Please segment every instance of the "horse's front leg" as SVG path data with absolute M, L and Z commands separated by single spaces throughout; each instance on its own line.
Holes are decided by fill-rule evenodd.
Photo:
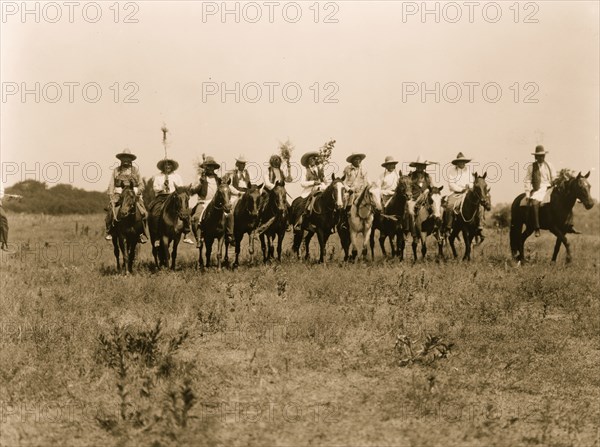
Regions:
M 268 246 L 269 256 L 268 254 L 269 259 L 270 259 L 274 258 L 275 248 L 274 242 L 275 236 L 275 234 L 271 235 L 268 235 L 267 239 L 268 241 Z
M 134 237 L 129 245 L 129 256 L 128 269 L 129 273 L 133 273 L 133 266 L 135 258 L 135 254 L 137 242 L 137 238 Z
M 455 247 L 454 242 L 458 234 L 459 230 L 458 228 L 452 228 L 450 235 L 448 239 L 453 255 L 454 258 L 457 258 L 458 255 Z
M 277 240 L 277 258 L 278 262 L 281 262 L 282 248 L 283 240 L 285 236 L 285 229 L 284 229 L 278 233 Z
M 224 240 L 224 236 L 220 238 L 217 238 L 217 250 L 216 254 L 217 262 L 217 270 L 221 272 L 222 265 L 222 261 L 221 263 L 222 257 L 222 251 Z
M 350 235 L 352 253 L 351 256 L 352 261 L 357 259 L 358 251 L 358 238 L 357 236 L 358 232 L 357 232 L 352 228 L 350 228 Z
M 205 264 L 207 268 L 211 266 L 212 248 L 212 247 L 214 240 L 211 235 L 211 237 L 209 238 L 205 238 L 205 247 L 206 247 L 205 251 L 205 255 L 206 259 Z
M 118 244 L 118 238 L 114 235 L 112 240 L 113 244 L 113 249 L 114 255 L 116 259 L 117 271 L 121 271 L 120 258 L 120 250 Z
M 224 239 L 225 251 L 223 262 L 223 263 L 227 268 L 229 265 L 229 259 L 228 255 L 229 247 L 229 238 L 225 237 Z M 221 239 L 220 241 L 220 245 L 222 248 L 223 244 L 223 239 Z M 219 256 L 221 256 L 221 250 L 219 250 Z
M 566 263 L 570 263 L 572 260 L 570 249 L 570 245 L 567 239 L 565 234 L 559 229 L 555 226 L 550 229 L 550 230 L 557 238 L 555 245 L 553 254 L 552 258 L 552 262 L 556 262 L 561 243 L 565 245 L 565 248 L 567 252 L 566 257 Z
M 170 242 L 168 236 L 164 235 L 161 238 L 160 248 L 161 250 L 161 266 L 168 267 L 169 255 L 169 244 Z
M 307 231 L 307 233 L 304 239 L 305 245 L 305 260 L 309 260 L 310 255 L 309 254 L 309 250 L 310 242 L 314 234 L 313 232 L 309 231 Z
M 176 236 L 173 242 L 173 246 L 171 256 L 171 270 L 175 271 L 176 266 L 176 262 L 178 247 L 180 235 Z
M 465 252 L 462 260 L 465 261 L 469 261 L 471 260 L 470 256 L 471 252 L 471 245 L 473 237 L 470 233 L 468 229 L 465 226 L 462 231 L 463 238 L 465 246 Z
M 368 255 L 367 241 L 371 239 L 372 227 L 373 226 L 369 226 L 366 230 L 363 241 L 363 256 L 365 259 L 369 256 Z M 374 253 L 372 249 L 371 252 L 371 261 L 374 261 Z
M 319 264 L 320 263 L 324 263 L 326 248 L 325 250 L 326 240 L 323 230 L 319 228 L 317 231 L 317 236 L 320 248 Z

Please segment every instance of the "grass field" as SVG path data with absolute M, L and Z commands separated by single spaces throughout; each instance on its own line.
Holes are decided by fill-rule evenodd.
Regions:
M 517 269 L 510 260 L 507 232 L 490 231 L 471 262 L 385 262 L 379 256 L 374 263 L 343 264 L 336 234 L 329 245 L 335 248 L 326 265 L 299 262 L 288 255 L 281 265 L 247 265 L 246 251 L 239 271 L 201 272 L 194 268 L 195 248 L 182 246 L 178 272 L 152 272 L 149 246 L 142 247 L 134 276 L 116 275 L 111 245 L 102 240 L 102 217 L 9 215 L 14 254 L 2 254 L 0 317 L 0 445 L 124 446 L 209 445 L 363 446 L 470 445 L 599 445 L 600 387 L 599 210 L 597 206 L 576 221 L 586 235 L 570 236 L 575 262 L 564 265 L 564 247 L 557 264 L 549 262 L 554 239 L 547 233 L 527 243 L 530 262 Z M 285 245 L 289 254 L 290 232 Z

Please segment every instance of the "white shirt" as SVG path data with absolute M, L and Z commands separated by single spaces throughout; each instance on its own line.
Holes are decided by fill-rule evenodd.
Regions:
M 206 197 L 203 201 L 209 202 L 215 195 L 218 189 L 217 180 L 213 177 L 207 177 L 207 192 Z
M 165 174 L 161 173 L 153 176 L 153 189 L 156 194 L 169 194 L 175 191 L 176 186 L 183 186 L 183 180 L 179 174 L 175 173 L 168 174 L 168 180 L 169 190 L 165 192 L 164 186 L 165 178 Z
M 393 170 L 392 172 L 386 171 L 380 175 L 378 185 L 381 190 L 381 194 L 385 196 L 393 195 L 397 187 L 399 178 L 397 171 Z
M 466 165 L 463 169 L 459 169 L 457 166 L 453 165 L 448 171 L 448 182 L 449 190 L 454 193 L 461 193 L 464 189 L 472 186 L 472 175 L 469 168 Z
M 551 186 L 552 181 L 554 178 L 554 170 L 551 164 L 545 161 L 540 164 L 538 163 L 540 174 L 540 190 L 545 190 Z M 534 162 L 528 166 L 527 172 L 525 177 L 524 184 L 525 192 L 530 193 L 533 188 L 532 183 L 533 165 L 538 162 Z

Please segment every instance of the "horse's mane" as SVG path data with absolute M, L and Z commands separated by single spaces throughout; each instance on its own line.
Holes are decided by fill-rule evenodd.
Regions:
M 555 189 L 559 191 L 563 191 L 569 182 L 576 177 L 573 171 L 566 168 L 562 168 L 559 172 L 556 177 L 552 182 L 551 186 L 555 188 Z

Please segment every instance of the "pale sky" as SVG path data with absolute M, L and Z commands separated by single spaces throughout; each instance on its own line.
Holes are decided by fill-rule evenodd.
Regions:
M 105 190 L 116 153 L 127 147 L 137 154 L 141 174 L 148 177 L 156 173 L 156 164 L 164 155 L 160 129 L 164 121 L 170 130 L 168 153 L 180 163 L 179 172 L 188 184 L 196 180 L 193 164 L 204 152 L 231 167 L 239 153 L 262 165 L 287 137 L 297 146 L 292 160 L 298 162 L 303 152 L 316 149 L 331 138 L 338 140 L 332 157 L 341 170 L 350 152 L 366 152 L 365 164 L 372 180 L 382 172 L 381 163 L 388 154 L 407 164 L 419 156 L 446 165 L 460 151 L 482 165 L 488 165 L 493 202 L 510 202 L 523 188 L 524 166 L 534 159 L 530 153 L 540 143 L 551 153 L 547 158 L 557 169 L 565 167 L 591 173 L 592 195 L 599 198 L 599 2 L 577 2 L 511 2 L 479 2 L 471 12 L 465 3 L 428 2 L 427 8 L 439 10 L 439 24 L 434 13 L 421 17 L 423 2 L 275 2 L 271 24 L 268 2 L 228 2 L 226 8 L 239 10 L 239 24 L 234 13 L 221 17 L 222 2 L 164 1 L 121 2 L 117 11 L 112 2 L 79 2 L 72 10 L 63 2 L 27 2 L 30 12 L 23 17 L 22 2 L 3 2 L 0 38 L 2 95 L 0 126 L 2 177 L 6 187 L 27 178 L 65 183 L 91 190 Z M 203 89 L 216 86 L 235 91 L 236 81 L 240 86 L 238 103 L 233 92 L 222 99 L 220 93 L 203 97 Z M 94 84 L 101 88 L 102 98 L 92 104 L 95 94 Z M 256 83 L 262 88 L 262 97 L 255 103 Z M 434 176 L 434 184 L 447 184 L 442 176 Z M 298 86 L 302 91 L 298 102 L 292 102 Z M 293 196 L 299 192 L 298 184 L 288 187 Z M 123 102 L 129 93 L 138 103 Z M 269 102 L 269 84 L 273 90 L 273 102 Z M 422 87 L 432 92 L 421 98 Z M 23 99 L 23 87 L 32 91 Z M 324 102 L 328 94 L 337 103 Z M 69 82 L 74 93 L 69 103 Z M 492 103 L 499 87 L 502 95 Z M 438 82 L 439 103 L 434 97 Z M 138 23 L 124 23 L 127 16 Z M 103 15 L 93 24 L 98 10 Z M 469 84 L 474 97 L 469 102 Z M 457 86 L 463 95 L 457 100 Z M 292 24 L 298 12 L 303 15 Z

